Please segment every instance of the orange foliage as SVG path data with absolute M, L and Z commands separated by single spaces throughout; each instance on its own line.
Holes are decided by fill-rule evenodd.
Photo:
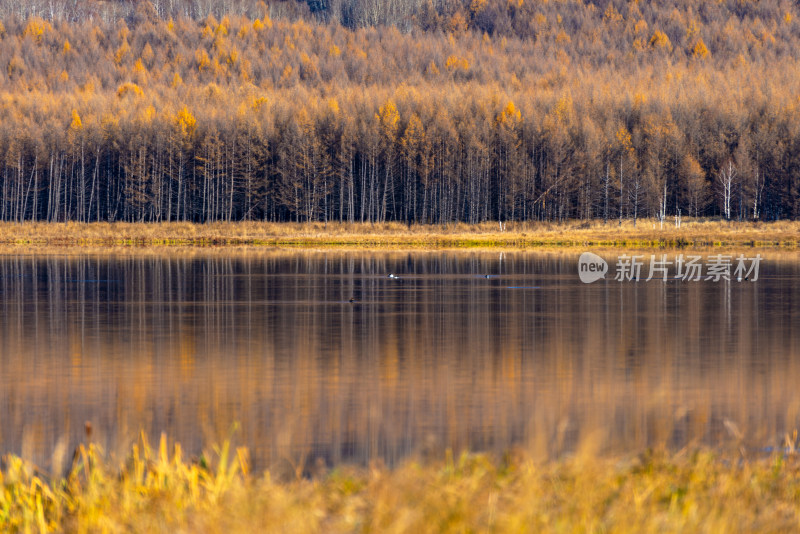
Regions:
M 672 45 L 667 35 L 657 29 L 652 36 L 650 40 L 650 45 L 655 48 L 668 51 L 672 51 Z
M 695 45 L 693 49 L 693 57 L 701 59 L 705 58 L 709 55 L 709 51 L 702 39 L 699 39 Z
M 40 17 L 33 17 L 28 20 L 28 22 L 23 32 L 23 36 L 29 36 L 38 42 L 41 42 L 44 35 L 49 32 L 53 31 L 53 28 L 51 24 Z
M 129 82 L 121 85 L 118 87 L 116 92 L 117 96 L 121 98 L 127 95 L 143 96 L 143 92 L 141 88 L 137 85 Z

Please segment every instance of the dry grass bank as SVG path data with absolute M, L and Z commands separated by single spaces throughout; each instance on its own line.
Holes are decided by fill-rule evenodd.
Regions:
M 413 461 L 391 470 L 376 465 L 368 469 L 344 468 L 318 473 L 310 478 L 248 473 L 247 451 L 222 448 L 208 458 L 190 462 L 164 440 L 154 450 L 141 440 L 124 459 L 115 464 L 93 446 L 79 448 L 68 476 L 51 478 L 17 457 L 6 457 L 0 472 L 0 531 L 148 532 L 430 532 L 788 532 L 800 529 L 800 462 L 795 454 L 750 460 L 727 460 L 709 451 L 671 455 L 647 454 L 631 459 L 602 459 L 586 452 L 564 460 L 540 463 L 520 453 L 496 459 L 483 455 L 465 455 L 421 462 Z
M 562 223 L 509 223 L 501 230 L 498 223 L 405 226 L 398 223 L 260 223 L 252 222 L 199 224 L 185 223 L 46 223 L 0 223 L 0 244 L 6 248 L 54 246 L 58 247 L 115 246 L 228 246 L 375 247 L 447 248 L 488 247 L 518 248 L 556 246 L 560 247 L 577 246 L 656 247 L 665 246 L 725 246 L 798 247 L 800 243 L 800 222 L 790 221 L 766 222 L 731 222 L 707 220 L 685 220 L 679 229 L 670 223 L 661 227 L 656 221 L 644 219 L 634 227 L 632 221 L 602 223 L 574 221 Z

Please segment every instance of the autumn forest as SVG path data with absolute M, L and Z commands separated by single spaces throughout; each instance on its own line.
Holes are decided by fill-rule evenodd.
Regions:
M 15 2 L 0 0 L 0 219 L 7 221 L 352 221 L 422 223 L 587 219 L 614 222 L 645 217 L 705 216 L 741 220 L 800 219 L 800 6 L 789 0 L 672 0 L 664 2 L 617 0 L 319 0 L 278 2 L 161 0 L 135 2 L 78 0 Z

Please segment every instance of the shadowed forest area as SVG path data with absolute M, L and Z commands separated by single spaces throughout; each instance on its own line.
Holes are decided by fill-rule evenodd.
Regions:
M 0 11 L 0 219 L 7 221 L 353 221 L 421 223 L 587 219 L 616 220 L 682 215 L 768 220 L 800 217 L 800 9 L 795 1 L 675 0 L 665 2 L 553 0 L 324 0 L 285 2 L 155 0 L 151 2 L 1 0 Z

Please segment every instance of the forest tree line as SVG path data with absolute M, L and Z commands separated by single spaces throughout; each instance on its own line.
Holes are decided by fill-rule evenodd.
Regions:
M 317 220 L 426 222 L 665 218 L 679 214 L 744 219 L 800 218 L 800 85 L 798 9 L 790 2 L 675 2 L 667 7 L 640 2 L 442 2 L 415 6 L 408 28 L 384 19 L 355 23 L 330 14 L 344 3 L 229 3 L 230 15 L 182 13 L 179 6 L 201 6 L 174 1 L 119 4 L 120 16 L 107 15 L 114 3 L 88 4 L 98 16 L 16 13 L 6 4 L 0 11 L 0 220 L 113 221 Z M 481 12 L 503 10 L 491 28 L 480 27 Z M 425 12 L 437 23 L 424 23 Z

